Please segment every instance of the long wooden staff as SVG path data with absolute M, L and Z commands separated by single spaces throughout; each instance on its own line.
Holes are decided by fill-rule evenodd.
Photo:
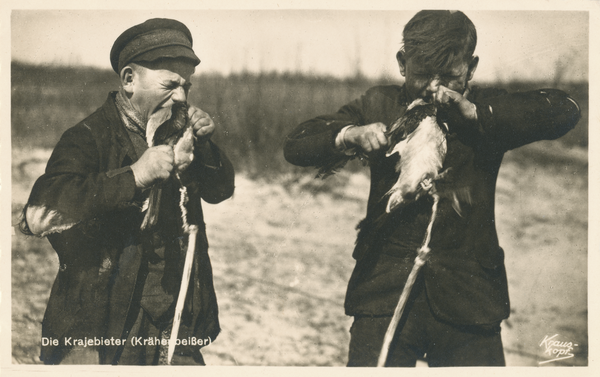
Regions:
M 378 361 L 377 367 L 384 367 L 388 356 L 390 346 L 396 332 L 397 327 L 404 310 L 406 303 L 421 267 L 425 264 L 429 256 L 429 252 L 430 250 L 428 246 L 431 238 L 431 234 L 432 226 L 436 216 L 438 201 L 439 203 L 439 196 L 433 192 L 432 194 L 434 201 L 432 209 L 432 215 L 428 225 L 426 235 L 422 246 L 419 250 L 416 259 L 400 297 L 393 316 L 385 335 L 383 344 Z
M 180 207 L 182 211 L 183 226 L 185 231 L 189 234 L 188 243 L 183 270 L 181 283 L 179 293 L 175 310 L 175 314 L 169 341 L 168 346 L 167 364 L 171 364 L 172 359 L 174 352 L 180 325 L 182 313 L 188 289 L 191 273 L 198 229 L 198 225 L 189 225 L 187 221 L 187 212 L 185 208 L 185 204 L 187 201 L 187 191 L 184 185 L 180 190 L 181 196 Z

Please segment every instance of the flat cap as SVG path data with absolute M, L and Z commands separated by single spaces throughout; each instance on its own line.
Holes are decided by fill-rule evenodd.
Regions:
M 110 59 L 113 70 L 118 74 L 124 66 L 132 62 L 141 61 L 153 61 L 160 58 L 187 58 L 193 61 L 195 66 L 201 62 L 192 49 L 193 41 L 191 33 L 185 25 L 177 20 L 160 18 L 156 18 L 148 20 L 141 24 L 136 25 L 128 29 L 119 36 L 114 43 L 110 53 Z

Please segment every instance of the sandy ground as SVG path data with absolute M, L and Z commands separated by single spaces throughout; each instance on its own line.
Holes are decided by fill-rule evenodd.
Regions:
M 314 172 L 308 169 L 303 176 L 283 176 L 276 183 L 249 179 L 242 174 L 237 176 L 234 198 L 217 205 L 205 205 L 207 228 L 219 304 L 222 332 L 215 342 L 203 350 L 208 365 L 343 366 L 346 362 L 351 320 L 343 314 L 343 303 L 347 282 L 354 264 L 351 254 L 355 237 L 354 227 L 364 215 L 368 190 L 368 177 L 363 174 L 340 174 L 324 182 L 312 179 Z M 587 365 L 587 151 L 560 149 L 557 153 L 565 157 L 556 163 L 542 164 L 527 160 L 529 155 L 509 153 L 501 170 L 498 183 L 496 213 L 498 233 L 505 252 L 512 309 L 511 317 L 503 323 L 503 336 L 508 366 L 535 366 L 548 359 L 540 343 L 547 336 L 558 334 L 556 339 L 576 344 L 573 358 L 542 364 L 546 366 L 571 365 Z M 39 363 L 40 324 L 52 282 L 58 268 L 57 259 L 46 240 L 25 237 L 16 231 L 12 241 L 12 339 L 14 363 Z M 42 173 L 49 151 L 13 151 L 13 225 L 35 178 Z M 537 157 L 546 153 L 555 153 L 555 144 L 541 145 L 529 149 Z

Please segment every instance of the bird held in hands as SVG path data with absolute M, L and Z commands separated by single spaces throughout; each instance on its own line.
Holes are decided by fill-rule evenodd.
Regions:
M 386 194 L 388 201 L 385 212 L 389 213 L 409 203 L 417 200 L 423 195 L 435 189 L 434 182 L 439 177 L 447 151 L 446 136 L 448 130 L 446 124 L 438 124 L 436 105 L 427 103 L 422 99 L 417 99 L 408 106 L 406 113 L 393 124 L 388 132 L 391 146 L 386 154 L 387 158 L 398 152 L 400 157 L 394 169 L 399 175 L 398 180 Z
M 181 102 L 177 102 L 171 108 L 171 116 L 167 121 L 161 124 L 156 124 L 149 122 L 147 129 L 147 138 L 149 146 L 168 145 L 173 148 L 174 156 L 174 166 L 173 171 L 169 179 L 176 179 L 181 186 L 179 179 L 179 173 L 183 171 L 190 165 L 194 158 L 194 143 L 196 138 L 193 128 L 189 122 L 188 109 L 187 103 Z M 141 226 L 141 229 L 151 228 L 157 224 L 160 206 L 160 201 L 162 193 L 163 183 L 158 183 L 151 188 L 148 200 L 147 211 Z

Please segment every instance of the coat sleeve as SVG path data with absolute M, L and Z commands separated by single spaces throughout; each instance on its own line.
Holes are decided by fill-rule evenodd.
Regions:
M 292 164 L 304 167 L 312 166 L 320 169 L 319 176 L 324 177 L 344 166 L 347 161 L 355 157 L 353 154 L 349 156 L 336 148 L 335 139 L 338 133 L 345 127 L 349 125 L 366 125 L 366 112 L 368 105 L 376 95 L 376 88 L 372 88 L 359 98 L 341 107 L 335 114 L 320 116 L 297 125 L 287 136 L 284 145 L 284 158 Z
M 335 140 L 336 136 L 341 129 L 349 125 L 358 124 L 357 118 L 347 111 L 354 110 L 355 104 L 350 104 L 343 107 L 338 113 L 331 115 L 320 116 L 302 123 L 295 127 L 288 135 L 285 141 L 284 148 L 284 156 L 287 161 L 295 165 L 304 167 L 311 166 L 320 166 L 332 161 L 344 158 L 344 154 L 337 150 L 335 146 Z
M 477 98 L 473 100 L 477 107 L 478 122 L 466 131 L 481 147 L 502 153 L 535 141 L 556 139 L 562 136 L 575 127 L 581 117 L 579 106 L 575 100 L 562 91 L 554 89 L 543 89 L 532 91 L 508 94 L 504 92 L 497 92 L 495 96 Z
M 215 144 L 211 141 L 209 141 L 212 156 L 209 161 L 204 160 L 202 156 L 196 155 L 190 167 L 183 173 L 181 178 L 183 183 L 186 184 L 193 181 L 198 185 L 200 195 L 202 199 L 208 203 L 215 204 L 219 203 L 231 197 L 233 194 L 235 186 L 235 172 L 232 164 L 224 152 Z
M 28 202 L 25 207 L 22 228 L 37 236 L 42 236 L 63 231 L 79 223 L 96 217 L 130 203 L 135 195 L 135 181 L 131 169 L 126 167 L 104 172 L 100 171 L 99 150 L 91 132 L 83 123 L 66 131 L 55 148 L 48 162 L 45 173 L 34 183 Z

